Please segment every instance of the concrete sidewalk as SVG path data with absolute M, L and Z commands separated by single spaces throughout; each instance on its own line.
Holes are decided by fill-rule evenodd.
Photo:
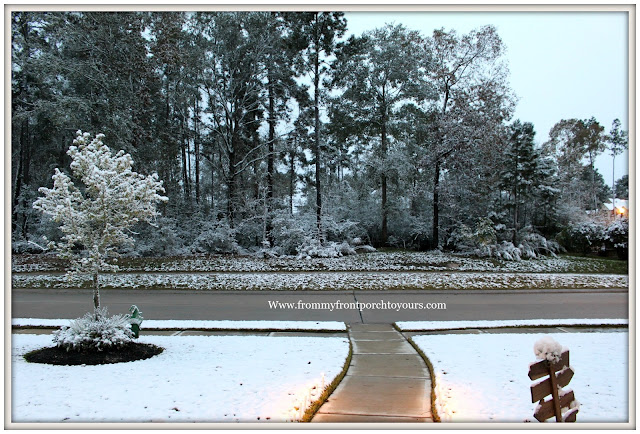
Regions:
M 432 422 L 430 395 L 431 389 L 431 381 L 427 367 L 422 359 L 404 337 L 389 324 L 352 324 L 348 326 L 350 339 L 353 345 L 353 357 L 346 376 L 311 421 L 324 423 L 359 422 L 402 422 L 407 423 Z

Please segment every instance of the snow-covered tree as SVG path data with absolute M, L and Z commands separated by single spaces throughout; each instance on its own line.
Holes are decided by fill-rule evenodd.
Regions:
M 511 126 L 510 146 L 505 151 L 505 165 L 502 171 L 501 187 L 508 193 L 507 207 L 513 210 L 513 237 L 512 242 L 516 244 L 516 237 L 520 228 L 519 224 L 522 219 L 520 215 L 526 203 L 530 201 L 533 190 L 533 182 L 537 167 L 537 157 L 534 146 L 534 139 L 535 133 L 533 124 L 516 120 Z
M 615 181 L 615 160 L 616 156 L 622 154 L 628 147 L 628 132 L 621 129 L 621 123 L 619 119 L 615 119 L 612 124 L 611 130 L 610 131 L 606 138 L 607 142 L 608 148 L 613 158 L 612 174 L 613 182 L 613 195 L 612 193 L 613 201 L 612 203 L 615 208 L 616 189 L 617 185 Z
M 59 251 L 60 256 L 71 260 L 70 274 L 85 273 L 92 275 L 94 293 L 93 297 L 95 312 L 100 308 L 99 283 L 99 273 L 106 271 L 117 271 L 118 267 L 108 260 L 118 256 L 117 248 L 134 243 L 129 229 L 138 222 L 149 222 L 157 215 L 156 204 L 168 200 L 160 194 L 165 191 L 156 173 L 146 177 L 132 170 L 133 158 L 122 150 L 115 154 L 103 143 L 104 134 L 97 134 L 92 140 L 90 134 L 79 131 L 67 153 L 72 159 L 70 167 L 74 177 L 84 185 L 79 188 L 68 175 L 56 168 L 53 177 L 53 189 L 42 187 L 38 190 L 44 195 L 33 203 L 34 208 L 51 217 L 53 221 L 59 224 L 63 235 L 59 242 L 51 242 L 49 246 Z
M 433 168 L 433 223 L 432 240 L 434 248 L 440 245 L 439 229 L 440 205 L 443 176 L 468 155 L 467 151 L 473 149 L 498 147 L 504 121 L 509 119 L 514 109 L 514 100 L 507 81 L 508 70 L 503 60 L 505 47 L 494 26 L 484 26 L 465 35 L 459 35 L 453 30 L 447 32 L 443 29 L 435 29 L 432 37 L 427 39 L 426 49 L 429 54 L 425 61 L 428 66 L 428 75 L 437 92 L 437 99 L 431 104 L 435 119 L 433 127 L 436 137 L 433 143 L 425 144 L 430 150 L 430 164 Z
M 341 107 L 334 115 L 350 118 L 354 135 L 360 136 L 364 143 L 378 142 L 379 146 L 373 148 L 373 166 L 379 168 L 381 199 L 381 230 L 380 241 L 382 245 L 388 245 L 388 218 L 390 205 L 387 201 L 387 184 L 389 179 L 394 177 L 393 153 L 394 139 L 392 130 L 401 106 L 411 101 L 418 102 L 428 99 L 430 90 L 421 63 L 424 56 L 423 41 L 419 32 L 411 31 L 400 25 L 390 25 L 367 32 L 360 38 L 351 37 L 339 50 L 334 82 L 344 89 L 344 93 L 334 100 Z

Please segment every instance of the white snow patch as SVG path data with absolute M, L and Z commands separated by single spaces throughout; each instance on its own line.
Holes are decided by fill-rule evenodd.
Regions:
M 141 326 L 141 330 L 148 329 L 187 329 L 256 330 L 298 330 L 321 331 L 346 331 L 346 326 L 344 322 L 330 321 L 265 321 L 267 320 L 249 321 L 215 320 L 144 320 Z M 14 318 L 11 325 L 26 327 L 30 326 L 37 327 L 60 327 L 68 325 L 71 320 L 67 319 Z
M 164 352 L 149 359 L 134 362 L 91 366 L 58 366 L 25 362 L 23 354 L 51 344 L 51 337 L 44 335 L 13 334 L 12 339 L 11 422 L 282 422 L 298 420 L 306 408 L 341 371 L 349 350 L 347 338 L 323 337 L 189 336 L 182 337 L 152 336 L 141 337 L 139 341 L 164 347 Z
M 533 416 L 536 406 L 531 400 L 529 389 L 532 383 L 527 375 L 532 356 L 529 349 L 541 335 L 510 333 L 506 334 L 468 334 L 426 335 L 413 337 L 414 342 L 421 348 L 433 364 L 436 378 L 437 411 L 444 422 L 537 422 Z M 628 332 L 593 333 L 571 333 L 551 334 L 551 338 L 559 340 L 570 349 L 571 364 L 575 373 L 570 385 L 580 403 L 580 411 L 577 416 L 577 422 L 629 422 L 628 343 Z
M 540 319 L 518 320 L 479 320 L 457 321 L 404 321 L 396 322 L 396 324 L 402 331 L 408 331 L 447 330 L 477 328 L 492 328 L 528 326 L 628 326 L 628 319 L 599 319 L 585 318 L 583 319 Z

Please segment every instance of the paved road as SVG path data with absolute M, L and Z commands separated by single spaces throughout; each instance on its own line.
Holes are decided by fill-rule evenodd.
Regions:
M 531 291 L 527 290 L 507 291 L 348 291 L 322 292 L 291 291 L 267 292 L 247 292 L 147 290 L 101 290 L 102 305 L 109 307 L 109 313 L 125 313 L 132 304 L 137 304 L 147 319 L 254 320 L 332 320 L 353 323 L 385 323 L 410 320 L 481 320 L 559 318 L 628 318 L 628 291 L 624 289 L 612 290 Z M 12 293 L 12 317 L 55 318 L 75 318 L 92 309 L 92 299 L 90 290 L 14 289 Z M 357 302 L 364 303 L 446 303 L 446 309 L 365 309 L 361 311 L 343 305 Z M 331 311 L 305 308 L 305 303 L 333 303 L 342 302 L 342 308 Z M 275 309 L 269 305 L 279 303 L 292 303 L 295 308 Z

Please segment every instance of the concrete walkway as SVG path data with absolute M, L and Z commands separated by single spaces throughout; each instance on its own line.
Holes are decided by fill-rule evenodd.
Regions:
M 313 418 L 311 422 L 402 422 L 406 423 L 425 422 L 432 422 L 430 395 L 431 391 L 431 382 L 428 370 L 422 359 L 404 337 L 389 324 L 352 324 L 347 327 L 353 347 L 353 357 L 346 376 Z

